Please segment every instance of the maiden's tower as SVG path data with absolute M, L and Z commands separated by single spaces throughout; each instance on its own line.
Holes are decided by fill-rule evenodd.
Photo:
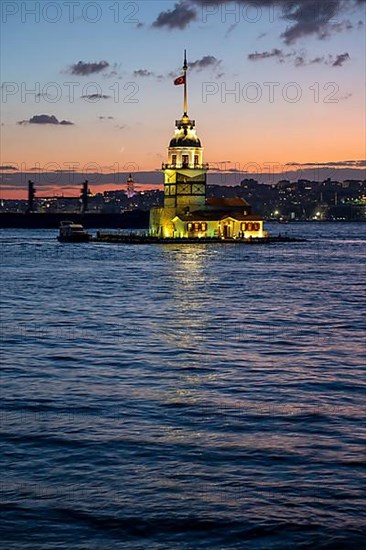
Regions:
M 174 81 L 175 85 L 184 85 L 184 97 L 183 116 L 175 124 L 175 133 L 169 144 L 168 151 L 168 162 L 161 167 L 164 173 L 164 207 L 150 209 L 150 235 L 162 238 L 172 238 L 217 237 L 225 239 L 254 238 L 261 238 L 267 236 L 263 230 L 263 218 L 252 215 L 250 206 L 242 198 L 226 199 L 214 199 L 206 198 L 206 190 L 208 165 L 204 163 L 202 143 L 196 132 L 195 121 L 188 116 L 188 87 L 187 76 L 188 66 L 185 52 L 184 59 L 183 74 Z

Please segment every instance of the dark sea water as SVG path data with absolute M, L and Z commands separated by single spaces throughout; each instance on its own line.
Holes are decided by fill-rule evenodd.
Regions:
M 309 237 L 307 243 L 258 246 L 212 245 L 59 245 L 55 231 L 2 230 L 2 274 L 1 463 L 1 548 L 144 549 L 359 549 L 366 548 L 365 499 L 365 326 L 362 321 L 364 303 L 366 224 L 300 224 L 274 227 L 274 231 Z

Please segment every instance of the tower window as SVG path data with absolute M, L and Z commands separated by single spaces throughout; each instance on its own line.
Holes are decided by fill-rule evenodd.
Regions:
M 197 165 L 199 164 L 199 157 L 200 156 L 196 155 L 194 157 L 194 164 Z
M 177 161 L 177 155 L 175 154 L 173 155 L 172 156 L 172 165 L 175 166 Z
M 182 163 L 183 167 L 188 167 L 189 163 L 189 155 L 182 155 Z

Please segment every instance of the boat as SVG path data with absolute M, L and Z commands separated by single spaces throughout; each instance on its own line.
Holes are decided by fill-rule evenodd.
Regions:
M 76 224 L 71 221 L 64 221 L 60 223 L 59 234 L 57 238 L 59 242 L 65 242 L 76 243 L 89 242 L 92 236 L 86 232 L 84 228 L 81 224 Z

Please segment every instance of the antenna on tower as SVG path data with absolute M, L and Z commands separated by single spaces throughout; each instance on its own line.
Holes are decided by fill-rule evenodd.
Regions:
M 188 118 L 188 106 L 187 87 L 187 72 L 188 68 L 186 50 L 185 48 L 184 53 L 184 63 L 183 67 L 184 75 L 184 112 L 183 116 Z

